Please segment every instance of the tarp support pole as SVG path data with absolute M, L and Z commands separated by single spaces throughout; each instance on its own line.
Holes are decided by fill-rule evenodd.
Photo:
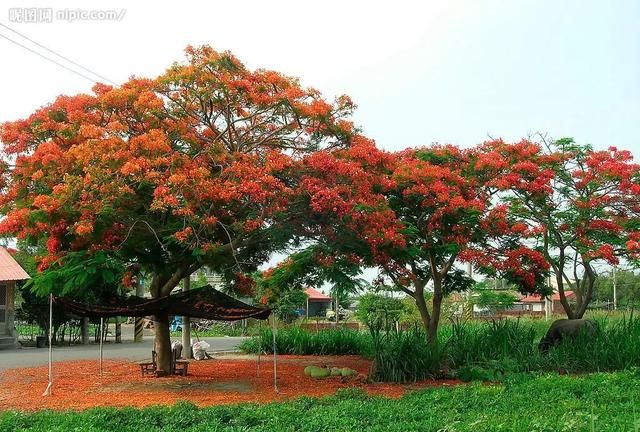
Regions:
M 259 320 L 259 333 L 258 335 L 259 347 L 257 359 L 257 375 L 255 376 L 259 377 L 260 373 L 261 354 L 262 350 L 262 329 L 261 331 L 262 324 L 262 320 Z
M 49 342 L 48 365 L 48 384 L 42 396 L 50 396 L 52 393 L 53 376 L 52 375 L 52 351 L 53 321 L 52 315 L 53 311 L 52 309 L 53 299 L 53 294 L 51 293 L 49 297 L 49 331 L 48 338 Z
M 101 317 L 100 324 L 100 333 L 99 354 L 99 362 L 100 376 L 104 375 L 103 374 L 103 350 L 104 328 L 104 317 Z
M 276 393 L 278 393 L 277 378 L 277 354 L 276 337 L 277 329 L 276 322 L 276 318 L 275 314 L 272 314 L 273 330 L 272 328 L 273 342 L 273 350 L 274 372 L 274 389 Z
M 184 359 L 189 359 L 193 358 L 191 346 L 191 324 L 189 316 L 182 316 L 182 339 L 183 351 L 182 351 Z M 186 292 L 190 290 L 190 275 L 185 277 L 183 281 L 183 291 Z

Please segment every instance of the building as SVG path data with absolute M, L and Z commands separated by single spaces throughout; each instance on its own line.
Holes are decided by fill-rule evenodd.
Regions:
M 0 349 L 5 348 L 13 348 L 19 346 L 17 341 L 18 337 L 14 324 L 15 312 L 15 298 L 16 296 L 15 283 L 17 281 L 29 279 L 29 276 L 5 248 L 0 247 Z
M 544 315 L 545 301 L 541 296 L 529 295 L 522 298 L 517 304 L 521 305 L 521 310 L 524 312 L 533 312 L 533 314 L 540 313 L 538 314 Z M 563 314 L 564 310 L 560 301 L 560 294 L 555 291 L 551 297 L 552 304 L 551 307 L 551 314 Z M 565 291 L 565 295 L 570 303 L 575 300 L 575 295 L 573 291 Z
M 526 295 L 504 308 L 493 308 L 489 306 L 481 307 L 473 305 L 473 316 L 487 317 L 496 316 L 504 317 L 505 316 L 531 316 L 544 317 L 546 304 L 545 299 L 539 295 Z M 560 300 L 560 296 L 558 292 L 554 292 L 551 298 L 550 310 L 551 314 L 557 314 L 561 315 L 565 313 Z M 573 291 L 566 291 L 565 294 L 570 304 L 575 301 L 575 295 Z
M 325 318 L 326 311 L 331 309 L 332 302 L 332 298 L 326 295 L 319 291 L 312 288 L 308 288 L 304 291 L 307 296 L 307 300 L 304 309 L 304 314 L 307 318 L 312 317 L 320 316 Z

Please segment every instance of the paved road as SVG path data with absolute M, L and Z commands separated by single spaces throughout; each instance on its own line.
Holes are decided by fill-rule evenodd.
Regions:
M 153 336 L 145 336 L 144 342 L 136 343 L 129 341 L 124 341 L 120 344 L 108 342 L 103 345 L 103 359 L 124 359 L 134 361 L 139 361 L 150 358 L 153 342 Z M 48 363 L 48 350 L 43 348 L 23 348 L 11 350 L 0 350 L 0 370 L 21 367 L 36 366 Z M 99 359 L 99 348 L 97 344 L 89 345 L 81 345 L 58 347 L 53 348 L 53 361 L 92 359 Z M 216 337 L 212 338 L 201 338 L 211 345 L 210 351 L 231 351 L 236 349 L 245 338 L 241 337 Z

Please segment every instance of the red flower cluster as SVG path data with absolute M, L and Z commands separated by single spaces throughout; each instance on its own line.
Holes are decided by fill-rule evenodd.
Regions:
M 353 125 L 347 120 L 354 106 L 349 97 L 340 97 L 333 102 L 324 100 L 317 90 L 302 88 L 297 79 L 273 71 L 248 69 L 230 53 L 219 53 L 207 46 L 187 49 L 187 62 L 175 65 L 157 79 L 132 79 L 118 87 L 96 84 L 91 95 L 65 96 L 40 109 L 26 119 L 2 124 L 0 134 L 5 156 L 16 161 L 14 166 L 3 164 L 0 170 L 2 185 L 0 204 L 6 217 L 0 222 L 0 234 L 45 240 L 49 256 L 39 261 L 42 269 L 59 256 L 74 250 L 125 249 L 129 258 L 146 250 L 139 245 L 145 244 L 165 250 L 168 245 L 178 243 L 187 261 L 197 249 L 199 254 L 215 253 L 219 246 L 273 225 L 291 206 L 301 157 L 318 148 L 343 148 L 350 139 Z M 174 249 L 172 259 L 180 262 Z

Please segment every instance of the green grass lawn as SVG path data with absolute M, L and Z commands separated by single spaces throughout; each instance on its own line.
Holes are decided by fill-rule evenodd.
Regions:
M 335 396 L 318 399 L 304 398 L 289 402 L 264 405 L 245 405 L 222 406 L 199 409 L 190 404 L 181 403 L 173 407 L 154 407 L 140 410 L 102 408 L 79 412 L 0 413 L 0 431 L 7 431 L 199 431 L 359 431 L 524 431 L 640 431 L 640 371 L 589 374 L 577 377 L 553 375 L 514 375 L 502 384 L 475 384 L 450 388 L 442 387 L 411 392 L 399 400 L 391 400 L 379 397 L 368 397 L 357 391 L 341 391 Z

